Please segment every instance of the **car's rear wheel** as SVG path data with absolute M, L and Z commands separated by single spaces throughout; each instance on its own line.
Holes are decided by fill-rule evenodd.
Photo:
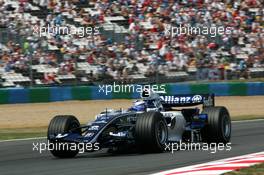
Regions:
M 161 113 L 157 112 L 145 112 L 147 113 L 138 114 L 135 129 L 135 135 L 136 143 L 138 147 L 141 152 L 163 152 L 166 143 L 168 138 L 168 131 L 166 122 L 164 118 Z
M 206 107 L 202 112 L 203 114 L 207 114 L 208 116 L 208 126 L 207 124 L 203 130 L 202 128 L 202 137 L 203 141 L 210 143 L 227 143 L 230 141 L 231 137 L 231 121 L 230 116 L 228 110 L 224 107 L 221 106 L 217 107 Z
M 73 130 L 76 128 L 80 127 L 80 124 L 77 118 L 73 116 L 69 115 L 57 115 L 59 116 L 55 116 L 50 122 L 48 129 L 48 137 L 47 137 L 51 145 L 52 144 L 53 144 L 52 149 L 50 145 L 51 151 L 50 151 L 55 157 L 62 158 L 70 158 L 74 157 L 78 154 L 79 150 L 78 149 L 72 150 L 70 148 L 71 146 L 67 143 L 60 142 L 50 138 L 53 136 L 58 136 L 56 135 L 61 134 L 66 133 L 70 131 L 78 133 L 81 135 L 81 130 L 79 129 Z

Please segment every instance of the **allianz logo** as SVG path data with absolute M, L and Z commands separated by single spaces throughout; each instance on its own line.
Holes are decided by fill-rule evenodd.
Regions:
M 201 95 L 196 95 L 192 96 L 181 96 L 183 97 L 175 96 L 160 96 L 160 98 L 164 101 L 168 103 L 198 103 L 202 102 L 203 98 Z

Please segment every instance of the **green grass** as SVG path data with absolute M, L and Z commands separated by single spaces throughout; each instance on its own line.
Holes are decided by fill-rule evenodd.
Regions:
M 264 175 L 264 163 L 260 164 L 259 164 L 246 168 L 244 168 L 238 171 L 234 171 L 223 174 L 226 175 Z
M 1 140 L 5 140 L 16 139 L 31 138 L 41 137 L 45 137 L 47 135 L 44 133 L 33 132 L 31 133 L 11 133 L 1 134 L 0 139 Z
M 0 140 L 18 139 L 27 138 L 42 137 L 46 137 L 47 135 L 47 127 L 37 127 L 33 128 L 17 128 L 16 129 L 12 128 L 0 128 Z M 232 117 L 232 120 L 235 121 L 242 120 L 259 119 L 263 119 L 263 116 L 249 115 L 244 115 L 240 116 L 236 116 Z
M 10 129 L 6 128 L 2 129 L 0 129 L 0 140 L 18 139 L 26 138 L 41 137 L 45 137 L 47 132 L 47 127 L 40 127 L 38 128 L 19 128 L 13 129 L 15 128 Z

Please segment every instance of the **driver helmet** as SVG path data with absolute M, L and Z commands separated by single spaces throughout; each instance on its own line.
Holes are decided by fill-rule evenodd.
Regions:
M 136 111 L 145 111 L 146 109 L 146 105 L 144 101 L 142 100 L 136 100 L 133 105 L 131 109 L 131 110 Z

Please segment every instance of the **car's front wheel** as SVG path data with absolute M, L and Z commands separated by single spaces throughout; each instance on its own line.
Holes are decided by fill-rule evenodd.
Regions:
M 157 112 L 145 112 L 147 113 L 138 114 L 135 129 L 135 135 L 136 143 L 139 148 L 140 152 L 163 152 L 166 143 L 168 138 L 168 130 L 166 122 L 164 118 L 161 113 Z
M 48 129 L 48 137 L 47 137 L 51 145 L 52 144 L 53 145 L 51 151 L 50 151 L 55 157 L 62 158 L 70 158 L 74 157 L 78 154 L 79 150 L 78 149 L 72 150 L 70 145 L 69 144 L 71 143 L 66 143 L 62 142 L 54 141 L 54 139 L 51 139 L 51 136 L 56 136 L 59 134 L 61 134 L 66 133 L 70 131 L 78 133 L 81 135 L 81 130 L 79 129 L 74 129 L 80 127 L 80 124 L 77 118 L 73 116 L 69 115 L 57 115 L 59 116 L 55 116 L 50 122 Z

